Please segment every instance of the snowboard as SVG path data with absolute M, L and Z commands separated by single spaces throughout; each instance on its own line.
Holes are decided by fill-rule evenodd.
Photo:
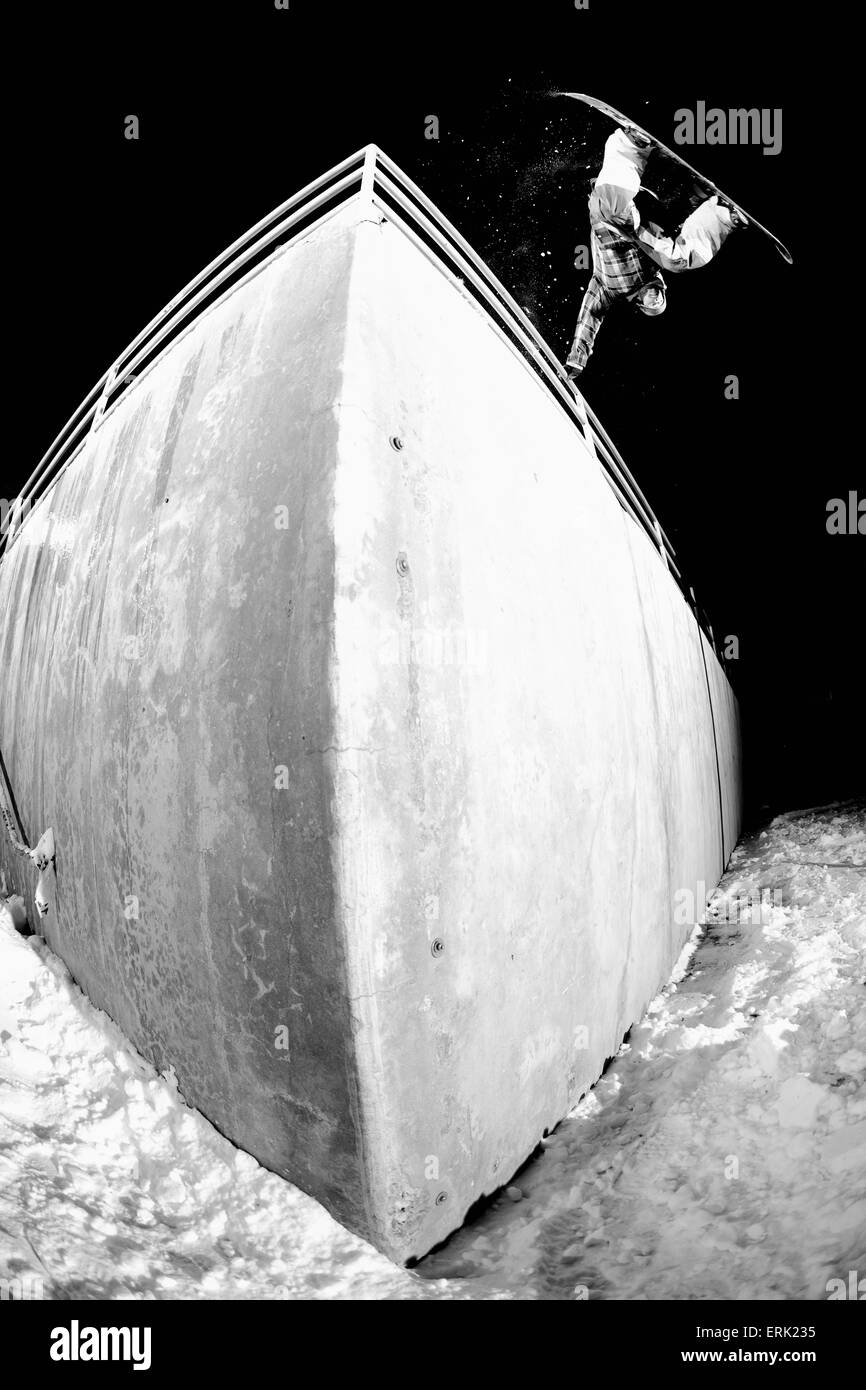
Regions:
M 787 263 L 793 264 L 793 258 L 788 250 L 777 237 L 706 177 L 650 133 L 611 106 L 585 94 L 570 92 L 556 92 L 551 95 L 568 97 L 579 101 L 601 112 L 626 130 L 633 129 L 650 141 L 655 150 L 679 165 L 708 190 L 708 194 L 717 194 L 743 217 L 747 224 L 767 237 Z

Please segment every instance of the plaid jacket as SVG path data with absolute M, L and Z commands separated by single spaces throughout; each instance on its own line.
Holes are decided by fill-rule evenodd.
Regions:
M 598 221 L 592 226 L 591 243 L 594 272 L 581 305 L 574 339 L 566 364 L 568 368 L 582 371 L 593 349 L 596 335 L 604 315 L 615 302 L 628 298 L 643 286 L 653 283 L 663 286 L 661 275 L 638 250 L 635 239 L 609 223 Z

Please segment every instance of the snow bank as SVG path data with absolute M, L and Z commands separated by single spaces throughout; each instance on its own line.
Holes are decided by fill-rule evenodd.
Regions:
M 160 1076 L 137 1055 L 110 1020 L 91 1006 L 41 939 L 18 936 L 7 911 L 0 918 L 0 1278 L 27 1280 L 47 1298 L 394 1299 L 437 1298 L 824 1299 L 830 1280 L 866 1275 L 866 999 L 863 991 L 866 932 L 866 807 L 850 805 L 786 815 L 740 846 L 677 970 L 598 1085 L 544 1143 L 543 1151 L 479 1217 L 413 1272 L 399 1270 L 360 1239 L 344 1231 L 319 1205 L 236 1149 L 181 1100 L 173 1076 Z

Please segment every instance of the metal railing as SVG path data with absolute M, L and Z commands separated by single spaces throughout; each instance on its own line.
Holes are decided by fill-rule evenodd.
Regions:
M 144 328 L 99 379 L 50 446 L 23 487 L 0 528 L 0 551 L 19 533 L 33 507 L 68 464 L 113 403 L 133 381 L 135 372 L 142 370 L 206 303 L 239 278 L 300 224 L 305 233 L 338 210 L 332 207 L 324 216 L 314 217 L 320 208 L 343 197 L 361 181 L 367 151 L 361 150 L 300 190 L 248 230 L 196 276 Z
M 558 359 L 518 303 L 460 234 L 410 178 L 375 145 L 366 146 L 300 190 L 248 230 L 209 264 L 149 322 L 102 376 L 49 447 L 0 524 L 0 556 L 16 540 L 29 515 L 132 382 L 207 304 L 256 268 L 277 248 L 310 233 L 355 197 L 395 224 L 462 289 L 485 308 L 491 328 L 528 363 L 581 433 L 622 506 L 649 537 L 688 600 L 672 544 L 606 430 L 581 394 L 575 390 Z

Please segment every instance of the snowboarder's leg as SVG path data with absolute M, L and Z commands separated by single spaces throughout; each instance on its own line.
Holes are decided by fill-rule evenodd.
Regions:
M 649 147 L 641 147 L 622 130 L 617 128 L 606 141 L 602 166 L 595 182 L 589 205 L 591 224 L 602 221 L 633 230 L 640 220 L 633 200 L 641 185 L 641 178 L 649 153 Z
M 636 233 L 642 249 L 661 267 L 675 273 L 704 266 L 714 257 L 736 224 L 728 207 L 719 203 L 718 195 L 707 199 L 687 217 L 676 238 L 667 237 L 659 227 L 652 223 L 644 223 Z

